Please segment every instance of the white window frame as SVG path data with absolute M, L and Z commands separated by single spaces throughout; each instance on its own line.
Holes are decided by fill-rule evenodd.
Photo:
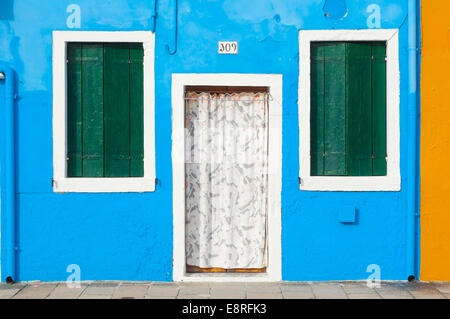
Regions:
M 311 30 L 299 31 L 299 52 L 300 56 L 299 75 L 299 98 L 298 102 L 299 112 L 299 128 L 300 142 L 299 149 L 300 173 L 300 190 L 313 191 L 400 191 L 401 187 L 400 164 L 400 124 L 399 120 L 400 104 L 399 42 L 397 29 L 372 29 L 370 30 Z M 310 43 L 318 41 L 386 41 L 387 45 L 387 152 L 387 176 L 371 176 L 367 177 L 311 176 L 310 159 L 310 80 Z
M 281 280 L 281 212 L 282 136 L 282 75 L 276 74 L 172 74 L 172 152 L 173 174 L 173 281 L 220 281 L 249 282 L 268 281 L 273 282 Z M 267 271 L 263 273 L 186 273 L 185 234 L 185 125 L 185 86 L 259 86 L 268 87 L 272 98 L 269 104 L 269 144 L 268 179 L 267 253 L 268 259 Z
M 155 147 L 154 112 L 154 33 L 147 31 L 116 31 L 112 32 L 94 31 L 53 31 L 53 171 L 53 186 L 54 192 L 151 192 L 155 190 Z M 68 42 L 94 42 L 105 43 L 109 42 L 142 43 L 144 51 L 143 65 L 144 71 L 144 134 L 144 177 L 107 178 L 101 177 L 97 178 L 67 177 L 67 119 L 66 115 L 67 103 L 67 91 L 66 50 Z

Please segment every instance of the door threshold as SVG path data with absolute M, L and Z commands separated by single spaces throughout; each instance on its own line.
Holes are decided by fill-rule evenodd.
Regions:
M 174 278 L 174 281 L 185 282 L 240 282 L 276 282 L 280 281 L 266 273 L 235 273 L 227 272 L 225 273 L 185 273 L 181 278 L 177 279 Z

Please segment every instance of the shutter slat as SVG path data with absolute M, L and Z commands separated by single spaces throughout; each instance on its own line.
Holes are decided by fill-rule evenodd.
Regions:
M 129 60 L 129 46 L 118 44 L 104 44 L 104 106 L 105 114 L 104 112 L 105 164 L 105 177 L 130 177 L 130 112 L 129 105 L 130 101 Z
M 67 74 L 68 78 L 67 83 L 67 136 L 68 141 L 67 158 L 67 177 L 82 177 L 82 105 L 81 82 L 82 72 L 81 57 L 82 53 L 81 44 L 77 43 L 69 43 L 67 47 Z
M 332 43 L 324 47 L 325 51 L 325 84 L 324 107 L 324 146 L 325 150 L 324 175 L 333 176 L 346 176 L 346 161 L 345 124 L 346 120 L 345 103 L 345 43 Z
M 311 43 L 311 113 L 310 117 L 311 129 L 311 176 L 324 176 L 324 159 L 323 155 L 324 151 L 324 77 L 324 47 L 320 44 Z
M 143 49 L 142 44 L 134 44 L 130 46 L 130 58 L 131 62 L 130 67 L 130 154 L 131 158 L 130 163 L 130 176 L 135 177 L 141 177 L 144 175 L 143 160 L 143 153 L 144 149 L 143 138 L 143 89 Z
M 83 158 L 83 173 L 83 177 L 102 177 L 104 173 L 103 160 L 103 49 L 101 44 L 82 44 L 82 58 L 89 58 L 82 62 L 82 86 L 83 130 Z
M 386 159 L 387 155 L 387 134 L 386 96 L 386 47 L 385 43 L 374 42 L 372 48 L 372 54 L 374 57 L 372 64 L 372 73 L 373 119 L 373 176 L 387 176 L 387 163 Z
M 372 58 L 371 43 L 347 43 L 347 120 L 348 130 L 347 141 L 347 167 L 349 176 L 372 176 L 372 76 L 371 72 L 372 64 Z

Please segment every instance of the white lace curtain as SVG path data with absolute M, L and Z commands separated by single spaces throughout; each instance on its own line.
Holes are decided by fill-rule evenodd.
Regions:
M 267 210 L 268 106 L 266 93 L 215 94 L 188 92 L 186 96 L 186 229 L 186 263 L 191 266 L 206 268 L 245 269 L 266 267 L 266 214 Z

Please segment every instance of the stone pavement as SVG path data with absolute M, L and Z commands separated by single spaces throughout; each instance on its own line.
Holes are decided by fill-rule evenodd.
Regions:
M 0 299 L 135 299 L 450 299 L 450 282 L 444 283 L 415 282 L 411 283 L 405 282 L 382 282 L 381 287 L 373 289 L 367 287 L 365 281 L 353 282 L 291 282 L 269 283 L 179 283 L 157 282 L 126 282 L 122 281 L 106 282 L 92 281 L 94 282 L 82 282 L 80 288 L 68 288 L 65 282 L 33 282 L 9 284 L 0 283 Z

